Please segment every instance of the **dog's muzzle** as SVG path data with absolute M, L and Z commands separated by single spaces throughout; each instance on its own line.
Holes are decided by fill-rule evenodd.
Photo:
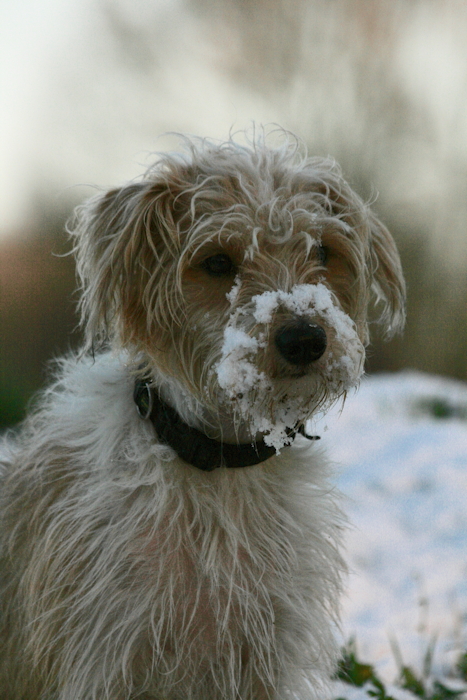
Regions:
M 275 344 L 281 356 L 290 364 L 296 366 L 305 366 L 319 359 L 325 352 L 327 345 L 327 339 L 325 330 L 319 325 L 307 322 L 301 319 L 291 324 L 286 325 L 277 331 L 275 338 Z

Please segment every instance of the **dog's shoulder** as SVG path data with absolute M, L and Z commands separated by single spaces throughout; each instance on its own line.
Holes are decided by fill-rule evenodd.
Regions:
M 115 443 L 117 436 L 122 435 L 129 423 L 137 423 L 138 419 L 132 398 L 133 382 L 131 373 L 127 366 L 125 356 L 112 353 L 104 353 L 93 357 L 74 354 L 60 359 L 55 364 L 51 383 L 34 397 L 27 419 L 14 430 L 6 434 L 0 447 L 0 462 L 3 473 L 12 461 L 35 462 L 40 454 L 44 455 L 48 452 L 76 453 L 88 449 L 94 444 Z

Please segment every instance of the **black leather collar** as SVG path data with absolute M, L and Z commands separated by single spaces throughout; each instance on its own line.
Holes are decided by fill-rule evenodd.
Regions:
M 238 468 L 256 465 L 268 459 L 276 453 L 275 448 L 267 445 L 263 441 L 259 442 L 239 444 L 224 443 L 210 438 L 199 430 L 186 424 L 177 412 L 163 400 L 148 380 L 137 380 L 134 389 L 134 400 L 139 414 L 143 419 L 151 421 L 159 441 L 175 450 L 179 457 L 193 466 L 205 471 L 211 471 L 219 467 Z M 310 439 L 320 439 L 316 437 L 307 436 L 302 428 L 298 431 Z M 297 431 L 291 430 L 289 436 L 294 439 Z

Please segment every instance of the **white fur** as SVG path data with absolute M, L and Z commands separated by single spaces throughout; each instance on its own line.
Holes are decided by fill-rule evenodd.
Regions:
M 35 532 L 22 561 L 9 562 L 10 585 L 18 586 L 23 598 L 22 625 L 13 631 L 15 648 L 23 648 L 29 669 L 14 680 L 3 628 L 0 687 L 11 689 L 7 699 L 96 700 L 141 697 L 195 700 L 281 698 L 294 691 L 302 699 L 320 697 L 336 652 L 332 628 L 337 613 L 342 561 L 336 548 L 342 521 L 336 495 L 327 480 L 327 466 L 320 450 L 299 437 L 293 447 L 253 468 L 202 472 L 180 462 L 171 449 L 154 443 L 152 426 L 139 418 L 132 400 L 132 377 L 125 368 L 124 358 L 105 355 L 91 361 L 64 360 L 59 380 L 49 391 L 41 408 L 28 424 L 29 442 L 13 446 L 5 468 L 15 476 L 4 486 L 3 527 L 12 517 L 17 522 L 9 543 L 16 549 L 26 527 Z M 17 514 L 11 492 L 23 482 L 29 489 L 30 508 Z M 47 670 L 53 677 L 52 689 L 43 696 L 37 691 Z M 69 456 L 59 475 L 51 452 Z

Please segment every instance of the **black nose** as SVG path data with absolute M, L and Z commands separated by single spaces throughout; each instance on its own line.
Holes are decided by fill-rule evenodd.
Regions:
M 283 358 L 293 365 L 305 365 L 317 360 L 322 356 L 325 351 L 327 343 L 326 333 L 322 327 L 318 325 L 299 320 L 293 324 L 285 326 L 276 333 L 275 340 L 276 346 Z

